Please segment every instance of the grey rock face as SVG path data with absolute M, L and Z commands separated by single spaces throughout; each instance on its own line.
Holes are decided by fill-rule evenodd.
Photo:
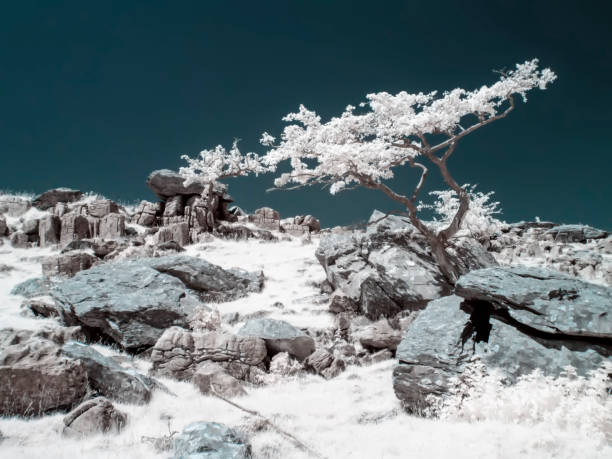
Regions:
M 299 360 L 303 360 L 315 351 L 315 344 L 313 339 L 297 328 L 287 322 L 278 320 L 261 318 L 249 320 L 237 333 L 241 336 L 252 336 L 264 339 L 270 356 L 280 352 L 286 352 Z
M 255 210 L 254 214 L 263 218 L 267 219 L 280 220 L 280 213 L 277 211 L 271 208 L 267 207 L 263 207 L 256 210 Z
M 118 213 L 119 209 L 118 204 L 110 200 L 97 200 L 92 202 L 87 205 L 89 215 L 94 217 L 101 218 L 111 213 Z
M 27 219 L 23 224 L 22 231 L 29 236 L 32 235 L 38 234 L 39 223 L 39 219 Z
M 233 376 L 239 379 L 247 380 L 252 367 L 261 368 L 267 355 L 265 342 L 259 338 L 239 336 L 219 332 L 193 333 L 177 327 L 173 327 L 166 330 L 156 343 L 151 355 L 153 373 L 182 380 L 191 380 L 200 365 L 209 361 L 218 363 Z
M 43 277 L 62 276 L 72 277 L 78 272 L 91 268 L 98 260 L 98 258 L 86 252 L 72 252 L 64 254 L 56 255 L 46 258 L 42 264 Z
M 146 180 L 147 185 L 162 201 L 177 195 L 200 195 L 208 188 L 208 183 L 194 183 L 188 186 L 184 185 L 184 178 L 174 171 L 165 169 L 153 171 Z M 225 194 L 226 187 L 221 184 L 215 184 L 214 194 Z
M 456 286 L 456 294 L 468 300 L 478 300 L 490 303 L 496 314 L 506 314 L 508 321 L 516 322 L 544 333 L 563 334 L 578 337 L 591 337 L 608 338 L 612 345 L 612 288 L 588 283 L 564 274 L 544 269 L 517 267 L 500 267 L 473 271 L 461 277 Z
M 174 440 L 174 459 L 251 459 L 251 445 L 238 432 L 225 425 L 213 422 L 197 422 L 188 425 Z
M 61 221 L 59 217 L 52 215 L 48 216 L 43 218 L 39 222 L 39 242 L 41 247 L 46 247 L 60 243 Z
M 403 218 L 390 216 L 381 220 L 384 215 L 376 210 L 370 220 L 377 223 L 372 224 L 365 233 L 344 233 L 324 235 L 316 252 L 316 256 L 326 271 L 327 279 L 334 288 L 339 290 L 360 305 L 361 312 L 373 321 L 383 317 L 391 317 L 403 310 L 420 310 L 431 300 L 451 294 L 452 288 L 439 270 L 423 237 Z M 455 263 L 464 272 L 474 269 L 496 265 L 494 259 L 477 243 L 470 243 L 463 241 L 464 246 L 459 246 L 450 254 Z
M 73 213 L 69 213 L 61 216 L 61 226 L 60 241 L 63 245 L 77 239 L 84 239 L 90 237 L 90 225 L 87 217 Z
M 355 334 L 356 336 L 364 347 L 377 350 L 384 349 L 388 349 L 395 351 L 398 345 L 402 341 L 401 331 L 393 328 L 389 324 L 387 320 L 382 320 L 365 327 L 357 333 Z
M 145 201 L 141 201 L 141 202 L 136 209 L 134 216 L 132 218 L 132 222 L 144 226 L 153 226 L 156 221 L 157 215 L 161 212 L 159 204 L 155 204 L 150 202 Z
M 127 421 L 127 414 L 115 409 L 111 402 L 102 397 L 97 398 L 84 402 L 67 415 L 63 420 L 64 424 L 63 434 L 70 437 L 81 438 L 96 434 L 119 433 L 123 428 Z
M 160 228 L 156 235 L 155 239 L 157 244 L 161 244 L 173 241 L 177 243 L 182 247 L 187 246 L 190 242 L 190 236 L 189 225 L 184 222 L 182 223 L 177 223 L 167 226 Z
M 551 236 L 552 236 L 555 241 L 566 242 L 574 242 L 583 243 L 588 240 L 605 238 L 608 234 L 607 232 L 599 229 L 584 225 L 556 225 L 544 233 Z
M 22 215 L 28 211 L 31 207 L 30 201 L 24 198 L 13 196 L 7 196 L 3 197 L 0 197 L 0 214 L 6 214 L 12 217 L 17 217 Z
M 229 398 L 238 396 L 247 395 L 240 381 L 227 373 L 223 367 L 213 362 L 208 362 L 199 367 L 192 378 L 192 382 L 199 388 L 200 392 L 204 394 L 215 393 Z
M 610 355 L 610 347 L 597 343 L 578 340 L 574 337 L 563 334 L 542 334 L 507 319 L 507 314 L 500 310 L 496 312 L 481 301 L 463 303 L 458 296 L 449 296 L 430 303 L 408 327 L 396 352 L 399 363 L 393 371 L 393 382 L 395 393 L 409 411 L 420 412 L 427 404 L 426 399 L 427 395 L 442 396 L 448 392 L 449 379 L 462 373 L 466 365 L 473 357 L 477 357 L 489 367 L 501 368 L 511 381 L 538 368 L 548 375 L 558 376 L 566 365 L 573 365 L 581 376 L 596 368 Z M 554 301 L 550 301 L 550 310 L 555 307 Z M 568 309 L 567 314 L 573 316 L 573 312 Z
M 87 375 L 84 365 L 80 362 L 71 360 L 61 356 L 60 348 L 54 343 L 45 339 L 33 338 L 27 341 L 8 346 L 0 352 L 0 415 L 7 416 L 17 415 L 22 416 L 38 416 L 51 411 L 69 408 L 81 401 L 87 391 Z
M 100 226 L 99 233 L 100 237 L 104 239 L 116 239 L 121 238 L 125 236 L 125 216 L 117 213 L 110 213 L 101 218 L 100 222 Z
M 8 227 L 5 219 L 1 217 L 0 218 L 0 237 L 3 237 L 7 235 L 8 233 Z
M 154 345 L 165 329 L 173 325 L 186 325 L 189 314 L 193 312 L 193 307 L 185 302 L 189 296 L 185 285 L 177 278 L 160 272 L 146 265 L 146 259 L 142 260 L 110 263 L 96 266 L 88 270 L 77 273 L 74 277 L 59 284 L 53 289 L 52 294 L 59 306 L 64 320 L 67 324 L 81 325 L 92 334 L 116 343 L 126 350 L 137 351 Z
M 81 361 L 85 366 L 90 387 L 101 395 L 123 403 L 144 404 L 150 401 L 152 391 L 157 384 L 152 379 L 133 370 L 124 368 L 112 359 L 104 356 L 91 347 L 77 342 L 67 342 L 62 349 L 62 353 L 69 358 Z
M 227 270 L 199 258 L 176 255 L 149 259 L 143 262 L 157 271 L 180 279 L 188 288 L 198 291 L 203 300 L 216 302 L 227 301 L 246 296 L 248 293 L 259 292 L 263 286 L 263 272 L 253 273 L 238 269 L 231 269 Z
M 59 203 L 69 203 L 77 201 L 82 198 L 82 192 L 66 188 L 56 188 L 58 189 L 49 190 L 43 193 L 34 199 L 32 203 L 33 206 L 41 210 L 47 210 Z

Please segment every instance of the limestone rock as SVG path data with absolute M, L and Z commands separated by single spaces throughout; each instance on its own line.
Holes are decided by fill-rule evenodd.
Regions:
M 127 421 L 127 414 L 120 411 L 115 408 L 110 401 L 102 397 L 100 397 L 84 402 L 68 414 L 63 420 L 65 426 L 62 432 L 65 436 L 80 438 L 98 434 L 115 433 L 119 433 L 123 428 Z
M 240 381 L 235 378 L 226 372 L 224 368 L 213 362 L 207 362 L 198 368 L 193 377 L 192 381 L 199 389 L 203 394 L 216 393 L 228 398 L 245 395 L 247 394 Z
M 236 431 L 225 425 L 213 422 L 197 422 L 188 425 L 180 434 L 175 437 L 173 447 L 174 454 L 173 459 L 252 459 L 251 446 L 243 436 Z
M 369 348 L 377 350 L 384 349 L 395 351 L 402 338 L 400 330 L 395 329 L 390 326 L 387 320 L 382 320 L 365 327 L 354 335 L 360 340 L 359 341 L 365 348 Z
M 17 415 L 22 416 L 38 416 L 51 411 L 69 408 L 81 401 L 87 391 L 87 374 L 84 365 L 80 362 L 71 360 L 61 356 L 61 350 L 56 344 L 45 339 L 33 338 L 25 342 L 7 346 L 0 354 L 0 415 L 5 416 Z
M 100 219 L 100 227 L 99 234 L 102 239 L 116 239 L 121 238 L 125 236 L 125 216 L 117 213 L 109 213 Z
M 30 245 L 28 235 L 20 231 L 19 231 L 12 233 L 10 236 L 11 245 L 16 248 L 26 248 L 30 247 Z
M 199 292 L 202 300 L 218 302 L 232 300 L 245 296 L 249 293 L 260 292 L 263 285 L 263 272 L 253 273 L 238 269 L 225 269 L 199 258 L 179 255 L 154 258 L 145 261 L 147 265 L 162 273 L 178 278 L 188 287 Z
M 72 359 L 81 361 L 85 366 L 90 387 L 99 394 L 122 403 L 144 404 L 150 401 L 152 390 L 158 385 L 154 380 L 131 369 L 124 368 L 111 358 L 104 356 L 88 345 L 75 342 L 68 342 L 63 346 L 62 351 L 64 355 Z
M 384 317 L 392 317 L 402 310 L 421 310 L 430 300 L 451 294 L 452 287 L 446 280 L 433 259 L 428 244 L 416 229 L 412 227 L 406 219 L 390 216 L 383 218 L 385 214 L 375 211 L 370 219 L 374 223 L 370 225 L 365 233 L 353 233 L 345 232 L 324 234 L 315 255 L 326 271 L 327 279 L 334 288 L 340 290 L 360 306 L 361 312 L 373 321 Z M 451 255 L 455 263 L 464 272 L 474 269 L 496 265 L 495 260 L 479 243 L 462 241 Z
M 18 217 L 24 214 L 31 208 L 31 204 L 29 200 L 24 198 L 13 196 L 4 196 L 0 198 L 0 214 L 5 214 L 11 217 Z
M 251 336 L 261 338 L 265 341 L 268 351 L 271 356 L 279 352 L 287 352 L 292 356 L 299 360 L 303 360 L 315 351 L 315 344 L 313 339 L 297 328 L 287 322 L 273 319 L 260 318 L 250 320 L 237 332 L 241 336 Z
M 304 364 L 305 367 L 315 372 L 316 373 L 320 374 L 327 368 L 331 365 L 334 359 L 333 355 L 325 349 L 320 348 L 316 350 L 305 359 Z
M 60 218 L 54 215 L 50 215 L 43 218 L 39 221 L 39 243 L 41 247 L 46 247 L 60 243 L 61 223 Z
M 54 255 L 46 258 L 42 264 L 43 277 L 62 276 L 72 277 L 78 272 L 89 269 L 98 262 L 98 258 L 86 252 L 79 251 L 64 254 Z
M 84 239 L 90 237 L 90 226 L 87 217 L 80 215 L 71 212 L 62 216 L 61 219 L 61 228 L 60 241 L 63 245 L 77 239 Z
M 154 345 L 165 329 L 173 325 L 186 325 L 197 301 L 187 302 L 192 297 L 183 283 L 177 278 L 160 272 L 148 266 L 146 258 L 137 260 L 108 263 L 96 266 L 88 270 L 77 273 L 74 277 L 55 286 L 51 292 L 60 309 L 64 322 L 70 325 L 81 325 L 94 335 L 116 343 L 124 349 L 135 352 Z
M 159 204 L 155 204 L 150 202 L 145 201 L 141 201 L 132 217 L 132 222 L 140 225 L 149 227 L 155 224 L 157 215 L 161 212 Z
M 48 190 L 37 197 L 33 200 L 32 205 L 41 210 L 47 210 L 59 203 L 71 203 L 79 200 L 82 196 L 82 192 L 66 188 L 58 188 L 56 189 Z
M 115 202 L 105 199 L 97 200 L 92 202 L 87 205 L 89 215 L 94 217 L 101 218 L 111 213 L 119 213 L 119 206 Z
M 189 225 L 184 222 L 182 223 L 178 223 L 163 227 L 156 233 L 155 239 L 157 244 L 160 244 L 168 242 L 173 241 L 183 247 L 190 243 L 190 238 Z
M 265 342 L 258 338 L 233 335 L 219 332 L 195 333 L 176 327 L 172 327 L 166 330 L 156 343 L 151 355 L 151 359 L 153 363 L 152 372 L 157 375 L 175 378 L 181 380 L 191 380 L 199 365 L 205 361 L 212 361 L 218 363 L 233 376 L 239 379 L 248 379 L 250 370 L 254 367 L 262 367 L 267 354 Z

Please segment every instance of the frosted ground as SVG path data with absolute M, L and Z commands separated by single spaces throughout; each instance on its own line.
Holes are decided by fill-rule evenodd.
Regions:
M 317 376 L 279 377 L 265 386 L 247 388 L 248 395 L 235 400 L 241 405 L 262 413 L 326 458 L 507 458 L 526 457 L 549 458 L 612 458 L 612 402 L 602 389 L 602 380 L 587 381 L 569 376 L 554 381 L 533 375 L 514 388 L 502 388 L 493 377 L 477 380 L 471 392 L 477 395 L 465 401 L 460 409 L 446 408 L 439 419 L 427 419 L 407 415 L 401 409 L 392 389 L 391 376 L 394 360 L 365 367 L 350 366 L 343 374 L 329 381 Z M 25 421 L 16 417 L 0 419 L 0 430 L 4 438 L 0 444 L 0 458 L 165 458 L 172 454 L 158 452 L 142 437 L 160 437 L 182 429 L 193 421 L 219 421 L 248 433 L 256 458 L 310 457 L 273 430 L 262 429 L 258 420 L 214 397 L 201 395 L 193 384 L 166 379 L 160 379 L 175 395 L 156 391 L 149 405 L 139 406 L 116 403 L 117 408 L 129 414 L 128 424 L 121 434 L 92 437 L 85 440 L 66 439 L 61 434 L 63 413 Z M 334 321 L 316 285 L 325 275 L 314 255 L 319 240 L 313 236 L 313 244 L 303 245 L 298 240 L 269 243 L 217 240 L 189 247 L 187 254 L 202 257 L 225 268 L 237 266 L 249 270 L 263 269 L 266 277 L 263 292 L 236 301 L 217 305 L 221 314 L 238 312 L 243 315 L 267 310 L 269 317 L 285 320 L 300 327 L 328 328 Z M 13 249 L 6 244 L 0 248 L 0 263 L 16 269 L 0 272 L 0 327 L 37 329 L 54 321 L 30 318 L 20 315 L 21 298 L 9 294 L 13 286 L 27 278 L 41 276 L 41 258 L 54 252 L 50 249 Z M 149 366 L 145 360 L 131 359 L 131 364 L 143 370 Z M 114 348 L 96 346 L 105 355 L 119 354 Z M 273 305 L 282 302 L 284 309 Z

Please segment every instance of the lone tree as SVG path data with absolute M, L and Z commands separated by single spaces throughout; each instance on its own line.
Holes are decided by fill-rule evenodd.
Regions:
M 215 184 L 224 179 L 252 174 L 258 175 L 273 169 L 269 166 L 264 165 L 261 157 L 254 153 L 242 154 L 238 147 L 236 139 L 229 150 L 220 145 L 212 149 L 202 151 L 195 159 L 185 155 L 180 156 L 189 164 L 179 169 L 179 174 L 185 179 L 184 184 L 188 186 L 193 183 L 203 183 L 207 185 L 201 196 L 206 200 L 208 209 L 207 218 L 207 224 L 211 230 L 214 226 L 214 212 L 218 204 L 213 193 Z
M 405 207 L 410 221 L 427 240 L 431 248 L 432 254 L 445 277 L 453 285 L 461 273 L 451 261 L 447 249 L 451 244 L 450 240 L 460 228 L 470 205 L 468 191 L 456 183 L 446 164 L 462 138 L 487 125 L 508 115 L 515 107 L 517 94 L 526 102 L 526 93 L 535 88 L 543 89 L 557 77 L 549 68 L 539 70 L 537 58 L 517 65 L 513 71 L 501 72 L 499 80 L 493 84 L 471 91 L 459 88 L 440 94 L 436 92 L 411 94 L 403 92 L 393 95 L 386 92 L 367 94 L 367 102 L 360 103 L 360 110 L 350 104 L 341 115 L 322 123 L 320 116 L 300 105 L 298 113 L 290 113 L 282 119 L 290 124 L 284 128 L 279 143 L 268 133 L 263 134 L 261 143 L 271 148 L 264 159 L 268 167 L 275 168 L 281 161 L 290 160 L 291 172 L 281 174 L 275 181 L 275 185 L 281 188 L 293 183 L 295 187 L 316 184 L 330 185 L 332 195 L 350 186 L 360 186 L 381 191 L 390 198 Z M 419 217 L 417 199 L 428 175 L 428 168 L 425 161 L 437 167 L 446 183 L 456 194 L 459 200 L 459 205 L 450 223 L 441 229 L 429 228 Z M 393 168 L 406 165 L 421 170 L 420 179 L 410 194 L 400 194 L 383 182 L 394 177 Z

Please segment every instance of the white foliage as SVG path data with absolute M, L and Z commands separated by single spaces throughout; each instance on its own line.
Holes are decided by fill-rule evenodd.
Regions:
M 279 187 L 292 183 L 300 185 L 319 183 L 331 184 L 330 193 L 336 193 L 351 184 L 360 182 L 359 177 L 378 183 L 393 176 L 393 168 L 404 164 L 420 154 L 427 135 L 444 134 L 450 138 L 469 133 L 470 127 L 463 127 L 462 123 L 474 126 L 490 120 L 513 104 L 513 95 L 520 95 L 525 101 L 527 91 L 536 88 L 543 89 L 557 77 L 549 68 L 538 69 L 538 58 L 516 65 L 515 69 L 504 74 L 494 84 L 470 91 L 459 88 L 439 94 L 435 92 L 411 94 L 403 91 L 394 95 L 386 92 L 367 94 L 367 102 L 361 103 L 359 109 L 349 105 L 341 115 L 323 123 L 319 115 L 300 104 L 299 112 L 287 114 L 283 119 L 290 123 L 282 132 L 280 143 L 271 149 L 265 157 L 265 163 L 273 167 L 285 159 L 290 161 L 292 171 L 280 175 L 274 183 Z M 271 142 L 271 135 L 264 133 L 262 143 L 268 146 Z
M 569 365 L 558 378 L 546 376 L 539 370 L 519 378 L 515 385 L 505 384 L 503 372 L 495 369 L 488 371 L 480 361 L 476 360 L 470 364 L 461 376 L 451 381 L 451 396 L 440 401 L 436 409 L 442 420 L 452 421 L 517 423 L 525 425 L 547 424 L 551 428 L 577 432 L 603 445 L 612 442 L 612 384 L 608 375 L 612 370 L 612 364 L 607 362 L 587 377 L 578 376 L 574 368 Z
M 241 154 L 236 141 L 234 141 L 230 150 L 220 145 L 213 149 L 201 151 L 198 157 L 192 158 L 186 155 L 182 155 L 181 158 L 187 161 L 188 165 L 179 169 L 179 174 L 185 178 L 185 185 L 196 183 L 206 183 L 215 182 L 224 178 L 243 176 L 253 173 L 256 175 L 266 172 L 270 169 L 262 164 L 261 157 L 254 153 Z
M 486 193 L 476 191 L 476 185 L 465 184 L 462 188 L 467 191 L 470 201 L 470 206 L 463 219 L 461 229 L 478 239 L 489 237 L 498 231 L 503 223 L 493 216 L 501 213 L 500 203 L 490 200 L 494 193 L 493 191 Z M 433 204 L 426 204 L 421 201 L 417 207 L 418 210 L 429 209 L 433 210 L 435 214 L 434 219 L 430 224 L 436 229 L 441 229 L 448 226 L 459 209 L 460 202 L 456 192 L 453 190 L 449 190 L 433 191 L 428 194 L 436 199 Z

